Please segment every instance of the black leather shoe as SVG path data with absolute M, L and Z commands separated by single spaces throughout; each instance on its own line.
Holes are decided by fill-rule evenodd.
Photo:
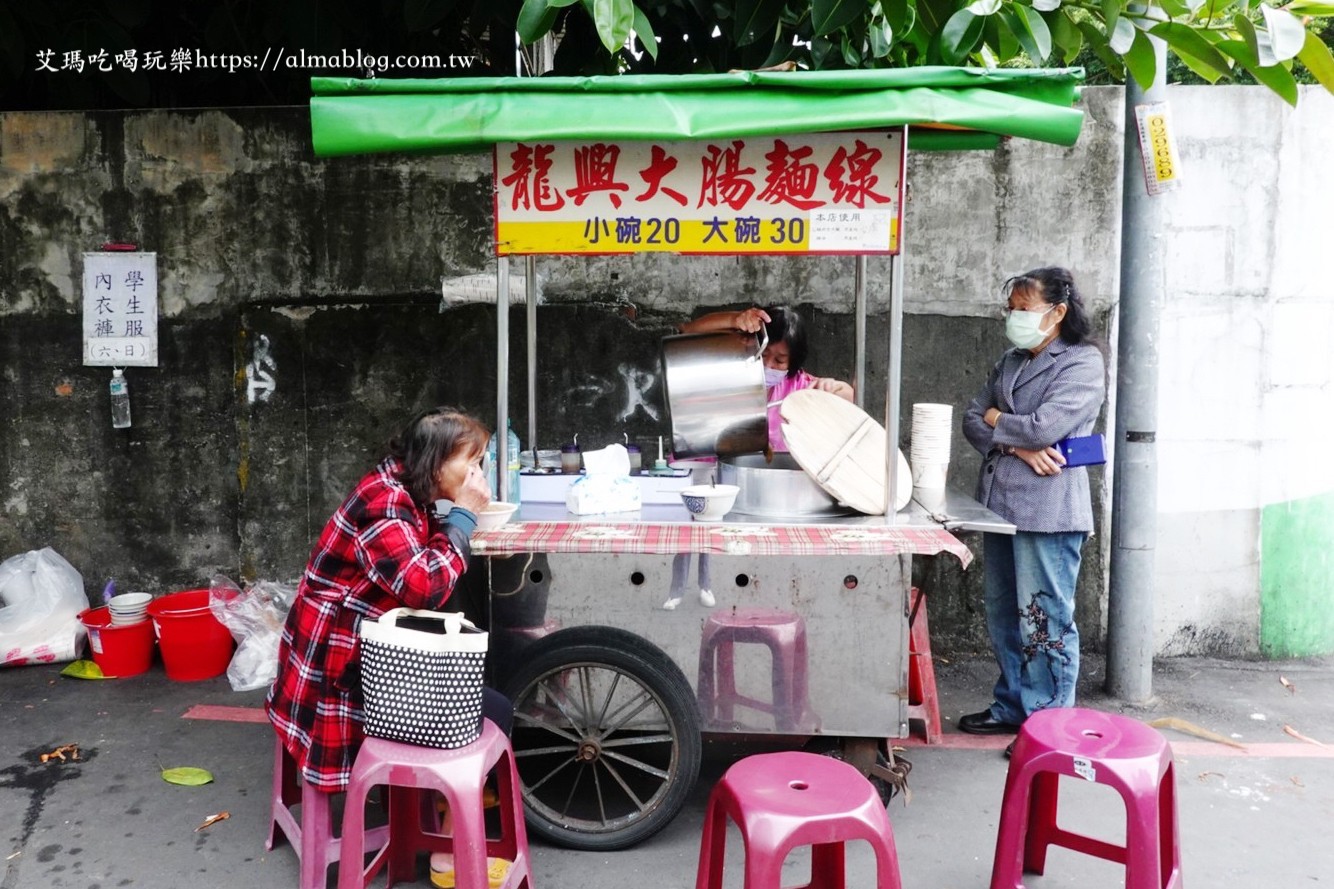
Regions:
M 998 721 L 992 717 L 991 712 L 989 710 L 962 716 L 958 722 L 958 728 L 965 733 L 984 735 L 1005 734 L 1013 734 L 1019 731 L 1019 725 Z
M 1016 741 L 1011 741 L 1009 745 L 1007 745 L 1003 752 L 1003 755 L 1007 760 L 1012 758 L 1013 753 L 1015 746 Z

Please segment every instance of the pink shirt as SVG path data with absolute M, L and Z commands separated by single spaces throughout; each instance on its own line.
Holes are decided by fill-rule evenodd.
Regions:
M 768 408 L 768 427 L 769 443 L 774 452 L 787 452 L 788 448 L 781 430 L 782 420 L 780 412 L 780 405 L 773 402 L 780 402 L 793 392 L 811 387 L 817 379 L 804 370 L 799 370 L 795 377 L 785 377 L 778 385 L 767 388 L 767 402 L 774 406 Z

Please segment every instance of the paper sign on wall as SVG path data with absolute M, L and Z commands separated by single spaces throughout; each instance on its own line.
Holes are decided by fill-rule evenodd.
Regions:
M 1135 113 L 1148 195 L 1155 195 L 1179 188 L 1181 184 L 1179 158 L 1170 122 L 1169 107 L 1166 101 L 1135 106 Z
M 83 364 L 94 366 L 158 366 L 157 310 L 158 306 L 156 252 L 135 252 L 113 253 L 84 253 L 83 292 Z

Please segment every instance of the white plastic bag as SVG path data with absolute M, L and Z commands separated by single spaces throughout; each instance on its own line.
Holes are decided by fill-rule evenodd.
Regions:
M 238 645 L 227 670 L 227 678 L 234 691 L 246 691 L 268 687 L 277 675 L 278 651 L 283 625 L 296 591 L 292 587 L 268 581 L 257 581 L 242 590 L 225 575 L 216 575 L 210 586 L 210 608 L 213 614 L 231 633 Z
M 82 650 L 87 631 L 77 617 L 89 606 L 81 575 L 71 564 L 49 547 L 14 556 L 0 563 L 0 665 L 10 666 L 75 660 Z

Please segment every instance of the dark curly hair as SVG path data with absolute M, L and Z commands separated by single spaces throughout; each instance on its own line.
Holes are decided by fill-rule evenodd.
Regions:
M 402 463 L 402 480 L 415 502 L 424 507 L 434 499 L 436 473 L 444 462 L 459 452 L 482 454 L 487 446 L 490 432 L 479 420 L 453 407 L 441 406 L 419 411 L 386 446 L 386 454 Z

